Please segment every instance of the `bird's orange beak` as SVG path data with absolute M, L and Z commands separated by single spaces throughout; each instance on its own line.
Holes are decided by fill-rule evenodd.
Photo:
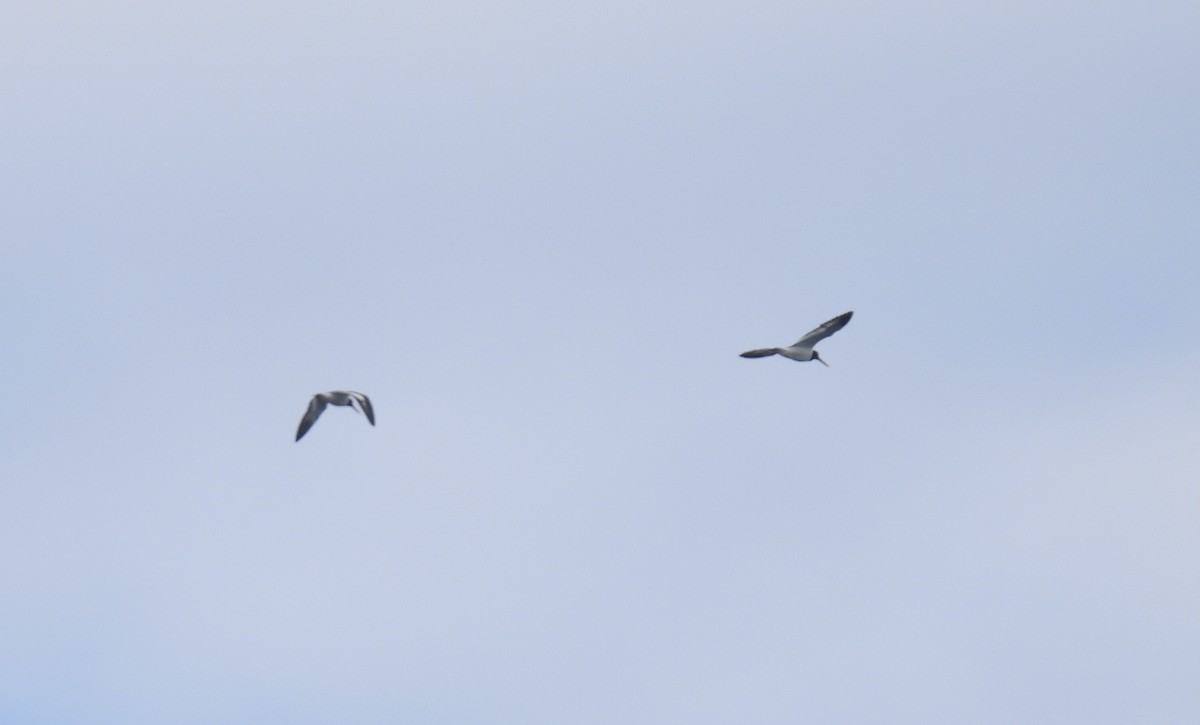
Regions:
M 820 362 L 827 367 L 830 367 L 827 362 L 826 363 L 824 359 L 818 357 L 814 359 L 816 359 Z

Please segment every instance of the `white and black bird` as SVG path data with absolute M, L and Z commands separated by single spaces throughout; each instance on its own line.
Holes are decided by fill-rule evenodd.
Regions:
M 372 404 L 366 395 L 352 391 L 331 391 L 314 395 L 299 425 L 295 440 L 299 441 L 313 425 L 328 405 L 343 406 L 348 406 L 355 410 L 361 410 L 371 425 L 375 426 L 375 420 Z
M 777 354 L 796 361 L 804 361 L 817 360 L 828 367 L 828 363 L 821 359 L 814 347 L 818 342 L 842 329 L 851 319 L 854 311 L 849 311 L 826 322 L 808 333 L 793 345 L 783 348 L 772 348 L 758 349 L 745 352 L 739 355 L 744 358 L 756 358 L 765 357 Z

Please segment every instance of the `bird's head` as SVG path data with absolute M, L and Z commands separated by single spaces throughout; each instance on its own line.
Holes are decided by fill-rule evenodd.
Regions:
M 814 350 L 812 356 L 813 359 L 821 363 L 827 367 L 829 367 L 828 363 L 823 360 L 819 355 L 817 351 Z

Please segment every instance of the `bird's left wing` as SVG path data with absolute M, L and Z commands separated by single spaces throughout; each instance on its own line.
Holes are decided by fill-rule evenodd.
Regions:
M 312 399 L 299 425 L 295 440 L 299 441 L 314 424 L 326 406 L 326 402 L 320 395 L 316 395 Z

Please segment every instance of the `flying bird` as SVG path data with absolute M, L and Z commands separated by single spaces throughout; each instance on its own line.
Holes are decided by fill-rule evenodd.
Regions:
M 375 422 L 372 404 L 367 396 L 353 391 L 330 391 L 325 393 L 319 393 L 313 396 L 305 413 L 300 422 L 295 441 L 299 441 L 313 425 L 328 405 L 343 406 L 348 406 L 357 411 L 359 408 L 373 427 Z
M 814 347 L 818 342 L 842 329 L 850 321 L 854 311 L 849 311 L 826 322 L 808 333 L 793 345 L 785 348 L 772 348 L 758 349 L 745 352 L 739 355 L 744 358 L 756 358 L 765 357 L 777 354 L 796 361 L 804 361 L 817 360 L 828 367 L 828 363 L 821 359 Z

